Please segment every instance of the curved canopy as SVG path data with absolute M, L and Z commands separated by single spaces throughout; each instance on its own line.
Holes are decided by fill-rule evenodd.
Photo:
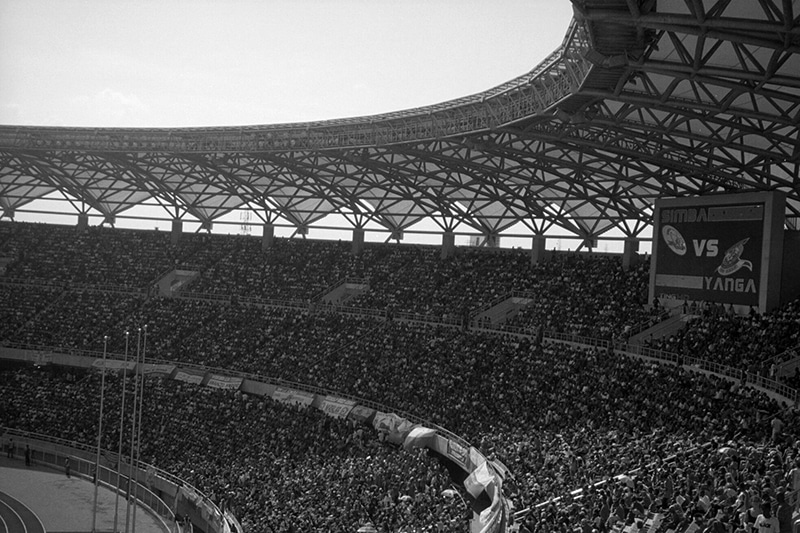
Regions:
M 0 126 L 0 205 L 6 218 L 35 200 L 57 195 L 66 199 L 68 212 L 102 216 L 110 222 L 143 204 L 160 206 L 164 218 L 194 219 L 206 227 L 240 209 L 265 222 L 295 226 L 301 233 L 330 214 L 342 215 L 350 228 L 377 228 L 397 238 L 423 220 L 433 220 L 442 231 L 474 232 L 491 238 L 515 233 L 542 234 L 555 229 L 588 242 L 613 234 L 620 238 L 640 238 L 649 227 L 655 198 L 743 191 L 781 190 L 787 193 L 787 225 L 800 230 L 800 0 L 573 0 L 574 17 L 561 47 L 525 75 L 482 93 L 418 109 L 350 119 L 277 125 L 209 128 L 134 129 L 55 128 Z

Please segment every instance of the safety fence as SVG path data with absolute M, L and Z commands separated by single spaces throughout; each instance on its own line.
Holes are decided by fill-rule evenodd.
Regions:
M 246 392 L 258 389 L 257 384 L 261 384 L 260 394 L 293 391 L 314 396 L 308 404 L 315 402 L 318 408 L 327 401 L 341 400 L 378 412 L 395 414 L 413 424 L 433 428 L 447 441 L 447 449 L 454 451 L 453 455 L 460 456 L 464 470 L 474 469 L 480 460 L 487 461 L 480 453 L 461 437 L 441 427 L 413 414 L 397 410 L 363 398 L 359 398 L 324 388 L 287 380 L 199 365 L 158 360 L 150 360 L 150 364 L 193 372 L 197 383 L 209 386 L 239 387 Z M 620 355 L 641 357 L 663 364 L 680 365 L 689 370 L 709 373 L 741 382 L 771 393 L 779 399 L 791 405 L 797 405 L 800 398 L 797 390 L 773 379 L 712 361 L 654 349 L 639 345 L 560 332 L 544 331 L 542 336 L 545 341 L 598 348 Z M 59 348 L 5 342 L 0 353 L 17 352 L 17 356 L 11 358 L 25 360 L 37 364 L 52 362 L 62 353 Z M 397 313 L 393 318 L 397 320 L 452 326 L 462 326 L 462 317 L 433 318 L 429 315 L 417 315 L 410 313 Z M 72 350 L 66 355 L 73 359 L 65 364 L 88 367 L 103 356 L 100 352 L 81 350 Z M 308 303 L 239 298 L 245 304 L 308 310 Z M 337 306 L 320 306 L 324 309 L 356 316 L 386 316 L 382 310 L 365 313 L 363 309 Z M 519 328 L 518 332 L 509 329 L 473 328 L 488 333 L 510 334 L 532 338 L 536 335 L 530 328 Z M 475 462 L 469 462 L 462 458 L 472 456 L 479 459 Z M 119 353 L 110 357 L 122 358 Z M 165 480 L 170 474 L 164 473 Z
M 490 492 L 491 505 L 473 519 L 481 533 L 502 533 L 505 529 L 509 514 L 508 506 L 499 489 L 505 476 L 504 468 L 497 462 L 488 460 L 480 451 L 460 436 L 421 417 L 371 401 L 324 388 L 297 382 L 193 364 L 150 359 L 146 364 L 127 362 L 147 374 L 160 374 L 164 377 L 208 387 L 232 390 L 268 397 L 280 402 L 319 409 L 332 417 L 348 418 L 373 425 L 379 432 L 384 433 L 389 441 L 406 445 L 405 439 L 416 429 L 429 429 L 435 434 L 427 440 L 425 446 L 438 453 L 469 475 L 482 468 L 494 481 L 487 486 L 474 485 L 471 490 Z M 74 350 L 67 355 L 52 347 L 7 344 L 0 348 L 0 358 L 40 364 L 42 353 L 49 354 L 45 364 L 50 364 L 119 371 L 124 365 L 121 354 L 113 354 L 104 358 L 101 352 Z M 212 528 L 203 530 L 224 533 L 237 521 L 226 519 L 215 506 L 207 511 L 201 506 L 206 502 L 198 491 L 171 474 L 146 465 L 142 474 L 153 480 L 163 480 L 179 488 L 185 499 L 192 501 L 201 509 L 200 518 Z M 193 514 L 192 522 L 197 523 Z
M 159 522 L 165 532 L 178 533 L 174 510 L 144 484 L 153 482 L 152 476 L 156 475 L 164 477 L 166 473 L 146 464 L 146 471 L 133 467 L 126 463 L 121 464 L 120 470 L 101 464 L 97 467 L 95 455 L 97 450 L 83 444 L 62 439 L 43 434 L 24 431 L 0 426 L 0 434 L 7 443 L 12 437 L 14 441 L 14 456 L 24 456 L 26 446 L 30 448 L 30 457 L 33 464 L 45 464 L 59 469 L 70 475 L 77 475 L 94 481 L 97 473 L 97 481 L 113 490 L 122 496 L 126 502 L 135 500 L 140 505 L 146 508 Z M 101 455 L 105 461 L 117 455 L 104 450 Z

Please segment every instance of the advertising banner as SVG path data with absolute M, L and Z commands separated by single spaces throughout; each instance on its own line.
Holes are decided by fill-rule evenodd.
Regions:
M 37 350 L 30 353 L 28 358 L 34 365 L 41 366 L 51 364 L 53 359 L 53 354 L 49 352 Z
M 467 469 L 468 449 L 456 442 L 449 439 L 447 441 L 447 456 L 460 466 L 466 470 Z
M 314 394 L 282 387 L 277 387 L 272 397 L 277 401 L 290 404 L 299 405 L 306 407 L 310 406 L 314 401 Z
M 219 389 L 238 390 L 242 383 L 243 379 L 239 377 L 235 377 L 213 374 L 211 374 L 208 381 L 206 382 L 206 386 Z
M 192 373 L 182 370 L 178 370 L 175 375 L 173 379 L 187 383 L 196 384 L 202 383 L 205 374 L 196 374 Z
M 161 374 L 165 375 L 169 375 L 175 370 L 176 366 L 168 364 L 156 364 L 146 363 L 144 366 L 143 373 L 146 375 Z
M 355 401 L 345 399 L 332 396 L 327 396 L 322 400 L 321 410 L 330 416 L 337 418 L 345 418 L 355 406 Z
M 348 417 L 354 420 L 361 422 L 369 422 L 376 412 L 374 409 L 365 406 L 359 405 L 355 405 L 349 413 Z

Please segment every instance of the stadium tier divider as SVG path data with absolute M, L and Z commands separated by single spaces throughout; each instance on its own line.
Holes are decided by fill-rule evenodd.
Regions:
M 133 370 L 152 376 L 157 375 L 191 384 L 267 397 L 280 402 L 297 406 L 318 408 L 330 417 L 345 418 L 372 425 L 388 442 L 407 449 L 425 448 L 447 466 L 453 480 L 463 486 L 472 499 L 473 530 L 482 533 L 505 533 L 510 517 L 509 505 L 502 493 L 503 482 L 509 473 L 502 463 L 490 460 L 463 438 L 446 429 L 412 414 L 371 401 L 323 388 L 292 381 L 194 364 L 151 359 L 144 364 L 123 360 L 122 354 L 108 354 L 104 359 L 102 353 L 77 350 L 67 354 L 49 347 L 11 346 L 0 346 L 0 358 L 42 365 L 53 365 L 112 371 Z M 194 503 L 203 519 L 211 525 L 218 524 L 219 528 L 230 527 L 216 506 L 205 508 L 206 497 L 188 485 L 172 495 L 173 499 L 182 499 Z M 144 473 L 153 484 L 161 479 L 179 487 L 183 484 L 182 480 L 166 472 L 148 467 Z M 229 533 L 224 529 L 214 528 L 214 533 Z
M 421 426 L 433 429 L 443 438 L 436 451 L 455 463 L 470 477 L 488 460 L 475 448 L 458 435 L 409 413 L 402 412 L 362 398 L 357 398 L 331 390 L 291 381 L 199 365 L 155 360 L 144 366 L 159 369 L 150 372 L 163 373 L 168 369 L 172 378 L 212 387 L 242 390 L 247 393 L 271 397 L 279 401 L 316 407 L 333 416 L 345 417 L 360 413 L 360 420 L 375 421 L 376 415 L 383 428 L 376 428 L 389 434 L 401 444 L 414 426 Z M 797 390 L 776 381 L 732 367 L 706 360 L 624 343 L 563 333 L 545 332 L 543 340 L 602 349 L 619 355 L 642 358 L 662 364 L 680 365 L 695 372 L 708 373 L 760 389 L 776 399 L 790 405 L 797 405 L 800 396 Z M 7 343 L 0 345 L 0 357 L 34 363 L 98 368 L 103 353 L 77 350 L 64 354 L 51 347 Z M 504 531 L 507 524 L 509 508 L 499 489 L 492 493 L 489 506 L 484 509 L 487 515 L 475 517 L 484 526 L 477 529 L 482 533 L 498 533 Z M 506 472 L 496 464 L 492 464 L 491 480 L 481 479 L 484 494 L 494 484 L 500 488 Z M 531 337 L 529 329 L 516 335 Z

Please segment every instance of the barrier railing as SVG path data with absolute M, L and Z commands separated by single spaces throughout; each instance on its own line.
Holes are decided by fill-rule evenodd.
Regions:
M 765 363 L 771 364 L 776 362 L 777 366 L 776 375 L 778 376 L 785 375 L 790 367 L 796 366 L 800 357 L 798 357 L 798 353 L 800 353 L 800 344 L 797 344 L 766 360 Z
M 208 293 L 180 292 L 174 296 L 175 299 L 201 301 L 221 302 L 230 303 L 231 299 L 231 295 L 220 295 Z
M 88 292 L 94 292 L 109 293 L 144 296 L 147 292 L 139 287 L 123 285 L 98 284 L 80 283 L 72 283 L 67 285 L 67 288 L 71 290 L 78 290 Z
M 146 294 L 146 290 L 136 286 L 124 285 L 84 283 L 65 281 L 58 281 L 22 278 L 15 278 L 2 276 L 0 279 L 0 285 L 15 286 L 21 286 L 45 288 L 59 289 L 80 291 L 125 294 L 143 296 Z
M 793 404 L 797 404 L 799 395 L 797 390 L 771 379 L 712 361 L 653 349 L 639 345 L 630 345 L 625 343 L 567 333 L 549 331 L 544 333 L 544 339 L 551 341 L 576 344 L 604 349 L 612 348 L 622 354 L 642 356 L 665 363 L 684 365 L 730 378 L 741 380 L 746 383 L 777 394 Z M 191 368 L 205 372 L 213 372 L 300 390 L 314 394 L 331 395 L 355 401 L 364 406 L 381 411 L 397 413 L 412 422 L 434 428 L 444 436 L 463 446 L 470 447 L 469 443 L 459 436 L 425 419 L 403 411 L 391 408 L 375 402 L 319 387 L 277 378 L 270 378 L 254 374 L 187 363 L 176 363 L 183 368 Z M 462 326 L 462 317 L 438 317 L 408 313 L 396 313 L 396 319 L 431 324 L 440 324 L 452 326 Z M 254 298 L 239 298 L 244 304 L 249 302 L 255 305 L 273 305 L 277 307 L 308 309 L 308 304 L 301 304 L 296 301 L 267 301 Z M 60 349 L 47 346 L 36 346 L 5 342 L 3 346 L 20 349 L 58 352 Z M 366 309 L 354 308 L 338 308 L 332 305 L 331 310 L 345 309 L 347 314 L 370 316 L 379 316 L 380 310 L 371 315 Z M 103 355 L 98 352 L 82 350 L 70 350 L 69 354 L 97 358 Z M 484 331 L 504 334 L 508 333 L 508 329 L 479 328 Z M 520 328 L 518 335 L 534 337 L 530 328 Z M 151 361 L 157 364 L 177 364 L 172 361 L 156 360 Z
M 461 326 L 463 322 L 463 317 L 451 315 L 440 316 L 432 315 L 426 315 L 404 312 L 397 312 L 393 314 L 395 320 L 436 325 Z
M 537 503 L 530 507 L 514 512 L 515 519 L 520 519 L 524 518 L 535 509 L 539 509 L 554 503 L 559 504 L 563 498 L 560 496 Z M 590 485 L 595 490 L 604 486 L 611 482 L 616 482 L 625 476 L 633 476 L 640 472 L 642 468 L 635 468 L 635 469 L 617 474 L 609 480 L 602 480 Z M 693 447 L 683 452 L 682 455 L 687 456 L 698 453 L 710 447 L 710 442 L 703 445 Z M 581 500 L 583 496 L 583 489 L 576 489 L 570 492 L 570 496 L 575 500 Z M 663 460 L 663 463 L 668 464 L 674 462 L 678 455 L 671 455 Z M 652 462 L 648 467 L 654 466 Z
M 149 464 L 138 462 L 139 466 L 131 466 L 123 456 L 118 480 L 117 471 L 101 464 L 99 480 L 113 490 L 119 490 L 121 495 L 126 494 L 132 480 L 137 500 L 164 524 L 165 530 L 171 533 L 180 533 L 172 507 L 144 485 L 158 479 L 169 484 L 175 500 L 179 498 L 182 491 L 197 495 L 199 501 L 196 505 L 195 521 L 199 522 L 200 528 L 208 533 L 231 533 L 231 527 L 235 528 L 232 533 L 243 533 L 240 524 L 228 513 L 224 514 L 207 496 L 182 479 L 168 472 Z M 19 450 L 20 444 L 32 444 L 31 449 L 36 451 L 33 456 L 33 461 L 40 461 L 62 469 L 65 467 L 65 459 L 70 458 L 70 470 L 93 480 L 96 456 L 96 448 L 84 444 L 63 439 L 44 434 L 19 430 L 0 426 L 0 435 L 13 436 L 19 440 L 14 444 Z M 102 457 L 116 457 L 115 453 L 103 449 Z
M 205 373 L 213 373 L 233 377 L 237 377 L 261 383 L 284 387 L 310 393 L 315 395 L 332 396 L 353 401 L 359 405 L 383 412 L 396 414 L 404 418 L 413 424 L 417 424 L 433 429 L 443 437 L 467 450 L 474 449 L 472 445 L 464 438 L 431 421 L 402 410 L 393 408 L 377 402 L 325 388 L 278 378 L 271 378 L 255 374 L 188 363 L 178 363 L 155 359 L 149 359 L 148 364 L 168 364 L 184 370 L 188 369 L 195 370 Z M 193 491 L 201 494 L 178 477 L 146 464 L 146 468 L 153 468 L 158 477 L 170 482 L 178 487 L 187 486 Z M 43 439 L 80 449 L 87 453 L 94 453 L 91 447 L 47 436 L 41 435 Z M 82 357 L 91 358 L 93 362 L 103 355 L 96 352 L 84 351 Z M 213 506 L 215 514 L 219 516 L 223 525 L 229 526 L 217 507 Z M 121 354 L 106 354 L 106 359 L 121 359 Z M 141 467 L 135 477 L 135 481 L 140 479 Z M 476 448 L 477 455 L 486 459 Z M 233 522 L 235 526 L 239 523 Z
M 357 317 L 367 317 L 383 319 L 387 318 L 387 311 L 371 308 L 365 308 L 354 306 L 348 306 L 316 302 L 313 305 L 313 311 L 316 313 L 333 313 Z
M 313 302 L 318 302 L 325 296 L 342 285 L 349 283 L 361 285 L 369 285 L 369 278 L 346 277 L 341 279 L 340 279 L 314 294 L 310 299 Z
M 177 362 L 154 358 L 147 360 L 147 364 L 161 364 L 174 365 L 180 369 L 187 369 L 194 370 L 204 373 L 211 373 L 244 379 L 261 383 L 289 388 L 314 394 L 335 396 L 341 398 L 354 401 L 369 408 L 384 412 L 393 412 L 415 423 L 427 426 L 465 446 L 471 446 L 466 440 L 431 421 L 408 412 L 384 405 L 378 402 L 333 390 L 290 380 L 228 369 L 184 362 Z M 16 343 L 5 343 L 4 347 L 34 352 L 45 351 L 52 353 L 64 353 L 56 348 L 45 346 Z M 104 357 L 102 352 L 86 350 L 73 350 L 67 355 L 81 356 L 94 360 Z M 123 354 L 107 353 L 106 358 L 110 360 L 124 360 Z M 170 476 L 167 472 L 164 476 Z
M 537 296 L 532 292 L 512 291 L 510 292 L 498 297 L 486 304 L 482 306 L 470 314 L 470 320 L 475 320 L 480 315 L 495 306 L 504 301 L 514 297 L 533 299 Z
M 41 280 L 25 278 L 19 278 L 0 276 L 0 285 L 23 286 L 32 286 L 44 288 L 65 288 L 68 284 L 64 282 L 59 282 L 48 280 Z
M 672 364 L 684 364 L 732 378 L 745 379 L 749 383 L 784 397 L 789 401 L 796 403 L 800 397 L 797 390 L 777 381 L 754 374 L 743 375 L 742 370 L 704 359 L 684 356 L 674 353 L 657 350 L 643 346 L 561 332 L 545 331 L 543 335 L 544 340 L 585 345 L 605 349 L 612 347 L 616 350 L 624 353 L 642 356 Z M 455 316 L 442 317 L 401 312 L 394 315 L 395 320 L 456 327 L 462 326 L 462 318 Z M 263 300 L 255 298 L 239 298 L 240 302 L 247 304 L 304 310 L 309 310 L 308 304 L 296 301 L 274 300 Z M 324 309 L 336 312 L 342 311 L 353 316 L 367 316 L 380 317 L 383 311 L 351 307 L 342 308 L 327 305 Z M 503 334 L 512 333 L 519 336 L 534 338 L 531 328 L 504 328 L 500 329 L 481 327 L 475 329 L 486 332 Z M 60 352 L 60 347 L 24 344 L 2 341 L 0 346 L 30 350 Z M 65 353 L 95 357 L 101 357 L 99 352 L 71 349 Z
M 22 451 L 21 444 L 30 446 L 31 458 L 34 463 L 42 463 L 66 470 L 66 459 L 70 460 L 69 466 L 71 474 L 76 474 L 94 481 L 95 475 L 95 459 L 92 457 L 97 451 L 86 445 L 47 435 L 0 426 L 0 434 L 15 438 L 15 453 Z M 127 474 L 120 473 L 118 486 L 117 471 L 101 464 L 97 472 L 98 481 L 112 489 L 127 495 L 132 481 L 137 501 L 159 520 L 165 531 L 177 533 L 175 514 L 165 502 L 140 482 L 141 469 L 125 463 L 122 470 L 128 470 Z M 145 465 L 162 478 L 166 473 L 149 465 Z M 109 451 L 103 451 L 104 456 L 108 455 Z
M 666 309 L 662 309 L 660 312 L 632 326 L 626 334 L 627 337 L 631 337 L 640 333 L 658 324 L 671 317 L 670 311 Z

